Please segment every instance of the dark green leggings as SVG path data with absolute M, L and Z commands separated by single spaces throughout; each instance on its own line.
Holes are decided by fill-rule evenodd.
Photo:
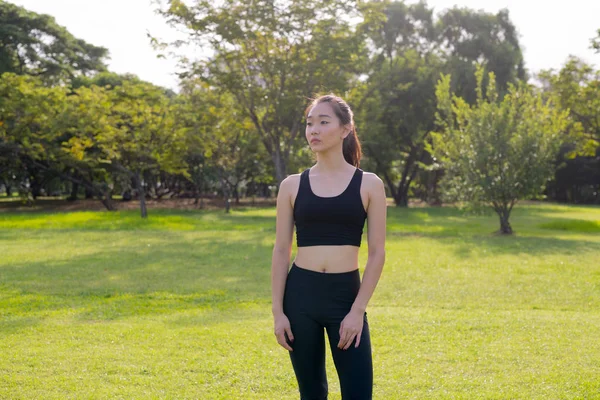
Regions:
M 290 355 L 298 383 L 302 400 L 318 400 L 327 399 L 328 391 L 325 366 L 325 352 L 324 329 L 326 329 L 334 362 L 339 378 L 343 400 L 372 400 L 373 375 L 372 366 L 371 346 L 366 313 L 359 347 L 355 348 L 354 341 L 347 350 L 338 349 L 340 323 L 350 310 L 360 287 L 360 275 L 358 270 L 345 273 L 323 273 L 303 269 L 294 264 L 288 273 L 284 297 L 284 312 L 290 322 L 294 340 L 290 344 L 293 350 Z

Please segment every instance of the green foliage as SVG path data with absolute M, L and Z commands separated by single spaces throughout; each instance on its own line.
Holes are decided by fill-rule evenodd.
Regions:
M 452 75 L 452 89 L 470 103 L 474 102 L 475 82 L 474 73 L 477 63 L 483 63 L 486 70 L 496 72 L 500 89 L 503 93 L 509 84 L 525 78 L 521 51 L 516 31 L 506 10 L 494 14 L 457 7 L 444 11 L 435 20 L 431 8 L 424 2 L 409 5 L 402 1 L 384 1 L 362 3 L 360 9 L 364 19 L 358 30 L 365 35 L 370 53 L 367 78 L 363 84 L 356 87 L 352 94 L 352 102 L 357 108 L 359 125 L 367 157 L 367 165 L 384 179 L 397 206 L 407 206 L 412 183 L 421 178 L 421 192 L 428 192 L 427 201 L 439 202 L 437 181 L 440 174 L 425 149 L 425 143 L 435 124 L 435 83 L 441 71 Z
M 272 170 L 266 167 L 270 164 L 264 147 L 256 140 L 256 131 L 251 119 L 246 116 L 230 93 L 220 93 L 210 88 L 207 84 L 197 80 L 188 80 L 184 84 L 182 93 L 177 101 L 177 124 L 184 130 L 186 138 L 186 158 L 188 162 L 191 180 L 200 192 L 210 180 L 217 181 L 225 196 L 230 198 L 230 192 L 237 192 L 240 185 L 263 180 L 272 180 Z
M 600 70 L 596 70 L 590 65 L 575 57 L 570 57 L 561 70 L 556 73 L 551 70 L 542 72 L 539 76 L 545 87 L 545 94 L 554 99 L 559 107 L 569 111 L 571 125 L 569 129 L 574 140 L 575 150 L 570 156 L 577 154 L 593 156 L 600 145 L 600 121 L 598 117 L 600 108 Z
M 10 73 L 0 75 L 0 149 L 13 155 L 20 154 L 25 154 L 33 158 L 42 158 L 46 157 L 57 132 L 53 124 L 64 110 L 67 91 L 61 87 L 44 87 L 39 79 L 28 76 L 21 76 Z
M 172 102 L 166 95 L 164 89 L 145 82 L 136 83 L 125 80 L 121 85 L 109 91 L 109 97 L 112 103 L 111 112 L 111 124 L 115 129 L 104 145 L 110 159 L 119 168 L 123 168 L 133 174 L 155 168 L 159 168 L 169 173 L 185 173 L 185 164 L 180 156 L 185 148 L 185 137 L 177 128 L 172 110 Z
M 40 79 L 25 75 L 16 75 L 12 73 L 5 73 L 0 76 L 0 177 L 2 181 L 8 184 L 15 182 L 19 185 L 19 192 L 24 201 L 31 202 L 36 195 L 34 187 L 42 177 L 40 169 L 58 161 L 59 156 L 56 151 L 58 137 L 61 133 L 56 124 L 66 108 L 67 92 L 65 88 L 44 86 Z
M 446 75 L 439 81 L 436 91 L 438 102 L 437 122 L 440 130 L 432 134 L 433 140 L 431 150 L 445 168 L 445 178 L 448 196 L 457 200 L 491 205 L 501 218 L 501 232 L 510 233 L 508 218 L 516 200 L 531 198 L 539 195 L 554 172 L 554 162 L 563 139 L 562 135 L 567 125 L 567 113 L 543 102 L 540 95 L 535 96 L 527 86 L 510 86 L 506 95 L 501 101 L 496 90 L 494 75 L 490 73 L 485 98 L 482 85 L 484 73 L 481 67 L 477 73 L 477 102 L 471 107 L 465 100 L 450 93 L 450 77 Z
M 475 102 L 476 85 L 475 72 L 478 64 L 483 64 L 486 72 L 493 72 L 495 76 L 497 89 L 501 95 L 507 91 L 510 84 L 527 79 L 517 31 L 511 20 L 507 9 L 500 10 L 496 15 L 480 11 L 476 11 L 466 8 L 454 7 L 441 14 L 436 26 L 438 32 L 440 45 L 443 53 L 448 55 L 448 62 L 446 72 L 452 75 L 452 89 L 459 96 L 471 103 Z
M 598 29 L 597 33 L 597 37 L 593 39 L 592 40 L 591 42 L 592 48 L 596 50 L 596 52 L 600 52 L 600 29 Z
M 107 69 L 103 60 L 109 55 L 105 48 L 94 46 L 74 37 L 63 27 L 58 25 L 53 17 L 46 15 L 40 15 L 5 1 L 0 1 L 0 74 L 10 72 L 35 76 L 50 84 L 67 83 L 77 76 L 89 74 Z
M 281 182 L 286 176 L 291 154 L 295 152 L 303 132 L 302 119 L 307 97 L 317 92 L 334 91 L 343 94 L 352 78 L 359 73 L 363 44 L 348 19 L 356 13 L 352 2 L 337 0 L 324 3 L 319 1 L 287 1 L 253 2 L 229 0 L 222 2 L 195 1 L 191 7 L 180 1 L 171 1 L 161 7 L 161 14 L 174 24 L 189 29 L 189 43 L 210 48 L 211 56 L 189 67 L 186 77 L 201 77 L 213 87 L 231 94 L 243 112 L 252 122 L 259 138 L 272 160 L 277 180 Z
M 407 50 L 389 61 L 381 64 L 377 71 L 372 73 L 365 86 L 354 91 L 352 99 L 354 103 L 360 102 L 357 112 L 358 130 L 371 167 L 384 178 L 397 205 L 405 205 L 408 200 L 408 189 L 426 155 L 424 143 L 430 131 L 434 128 L 433 121 L 436 106 L 435 101 L 435 78 L 439 73 L 442 61 L 433 55 L 424 56 L 413 50 Z

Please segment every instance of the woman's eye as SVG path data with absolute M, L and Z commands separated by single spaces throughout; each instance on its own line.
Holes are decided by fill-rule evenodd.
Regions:
M 307 126 L 312 126 L 312 123 L 307 123 Z
M 326 124 L 329 122 L 327 121 L 321 121 L 321 124 Z

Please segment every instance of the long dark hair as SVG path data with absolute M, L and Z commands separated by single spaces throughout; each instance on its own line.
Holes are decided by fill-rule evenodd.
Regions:
M 330 103 L 336 115 L 339 119 L 342 125 L 351 125 L 351 131 L 343 141 L 343 156 L 347 162 L 358 168 L 360 165 L 360 160 L 362 156 L 361 144 L 357 136 L 353 112 L 347 103 L 340 97 L 333 94 L 328 94 L 313 99 L 305 112 L 305 117 L 307 117 L 311 109 L 318 104 L 323 103 Z

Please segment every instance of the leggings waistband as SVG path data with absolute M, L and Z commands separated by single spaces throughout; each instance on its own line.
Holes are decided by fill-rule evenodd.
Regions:
M 308 275 L 320 276 L 324 276 L 337 277 L 342 279 L 346 276 L 353 276 L 360 273 L 358 269 L 356 269 L 351 271 L 335 273 L 325 272 L 320 272 L 303 268 L 299 266 L 293 262 L 290 270 L 297 270 L 302 273 Z

